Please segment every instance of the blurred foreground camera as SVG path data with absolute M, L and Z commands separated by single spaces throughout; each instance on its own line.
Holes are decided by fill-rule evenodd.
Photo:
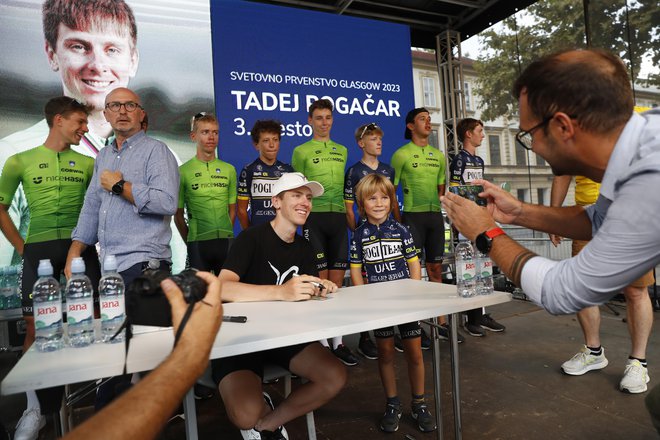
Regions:
M 182 292 L 185 300 L 189 304 L 194 303 L 203 299 L 207 290 L 207 283 L 202 279 L 196 276 L 196 270 L 192 269 L 185 270 L 178 274 L 171 276 L 167 271 L 156 269 L 147 269 L 141 275 L 133 280 L 126 290 L 127 313 L 130 323 L 134 325 L 144 325 L 166 327 L 172 326 L 170 305 L 160 285 L 162 281 L 168 278 L 175 282 Z

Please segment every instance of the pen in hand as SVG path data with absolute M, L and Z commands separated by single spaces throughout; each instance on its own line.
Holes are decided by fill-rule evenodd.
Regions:
M 245 316 L 233 316 L 223 315 L 223 322 L 243 323 L 247 322 L 247 317 Z

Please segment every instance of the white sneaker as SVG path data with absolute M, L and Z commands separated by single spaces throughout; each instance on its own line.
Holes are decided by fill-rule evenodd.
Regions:
M 27 408 L 24 412 L 16 426 L 14 437 L 15 440 L 35 440 L 38 438 L 39 432 L 46 424 L 46 418 L 41 414 L 39 410 L 31 408 Z
M 249 430 L 240 430 L 242 436 L 244 440 L 261 440 L 261 433 L 253 428 Z M 274 404 L 269 394 L 263 391 L 263 396 L 266 403 L 273 412 L 274 409 Z M 287 431 L 284 426 L 280 426 L 276 432 L 278 431 L 281 436 L 280 438 L 289 439 Z
M 643 366 L 639 360 L 635 359 L 628 359 L 624 372 L 624 375 L 620 383 L 619 387 L 621 391 L 631 393 L 642 393 L 647 391 L 647 384 L 650 380 L 648 373 L 647 367 Z
M 580 351 L 569 360 L 563 363 L 561 367 L 564 373 L 571 375 L 582 375 L 590 371 L 604 368 L 608 365 L 608 361 L 605 357 L 604 352 L 604 348 L 601 348 L 601 354 L 597 356 L 592 354 L 590 349 L 585 344 Z

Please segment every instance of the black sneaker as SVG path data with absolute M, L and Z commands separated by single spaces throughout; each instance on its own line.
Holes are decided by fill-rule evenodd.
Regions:
M 481 327 L 490 331 L 496 332 L 500 332 L 504 331 L 506 327 L 496 321 L 492 318 L 491 318 L 489 314 L 484 314 L 480 319 L 479 323 Z
M 477 337 L 482 337 L 486 335 L 485 331 L 483 330 L 481 325 L 468 322 L 467 321 L 464 325 L 464 329 L 472 336 Z
M 288 440 L 288 436 L 284 435 L 283 431 L 283 427 L 280 427 L 274 431 L 266 431 L 268 430 L 257 431 L 260 437 L 260 440 Z
M 426 403 L 419 404 L 412 404 L 412 415 L 413 419 L 417 421 L 418 429 L 423 432 L 431 432 L 437 429 L 437 425 L 434 417 L 429 411 Z
M 424 328 L 421 328 L 421 346 L 422 350 L 429 350 L 431 346 L 432 342 L 432 341 L 427 334 Z
M 241 430 L 241 435 L 244 440 L 264 440 L 268 439 L 277 440 L 289 440 L 288 433 L 284 427 L 285 426 L 280 426 L 274 431 L 269 431 L 265 430 L 259 431 L 253 428 L 248 430 Z M 269 394 L 263 391 L 263 396 L 265 401 L 272 411 L 274 410 L 274 404 Z
M 385 432 L 396 432 L 399 428 L 399 421 L 402 414 L 401 409 L 401 405 L 387 404 L 386 407 L 385 412 L 380 422 L 380 429 Z
M 197 382 L 194 386 L 194 398 L 197 400 L 206 400 L 214 396 L 214 389 L 203 385 L 198 383 Z
M 400 335 L 395 333 L 394 338 L 394 340 L 395 350 L 402 353 L 404 352 L 404 347 Z
M 449 340 L 450 338 L 450 330 L 447 324 L 441 324 L 439 328 L 437 328 L 438 335 L 440 339 Z M 457 331 L 457 342 L 459 343 L 463 343 L 465 339 L 464 338 L 459 331 L 458 333 Z
M 375 360 L 373 359 L 378 359 L 378 353 L 377 348 L 375 344 L 370 337 L 365 337 L 360 339 L 357 351 L 363 356 L 368 359 Z
M 359 361 L 357 357 L 352 353 L 350 349 L 343 344 L 340 344 L 336 349 L 332 350 L 333 354 L 341 360 L 345 365 L 349 366 L 353 366 L 357 365 Z

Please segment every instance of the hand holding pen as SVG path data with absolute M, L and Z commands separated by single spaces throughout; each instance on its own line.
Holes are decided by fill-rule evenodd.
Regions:
M 336 285 L 328 280 L 324 280 L 310 275 L 298 275 L 296 274 L 282 286 L 284 295 L 284 300 L 291 301 L 298 301 L 311 299 L 320 297 L 322 298 L 326 297 L 327 293 L 331 293 L 337 290 Z

